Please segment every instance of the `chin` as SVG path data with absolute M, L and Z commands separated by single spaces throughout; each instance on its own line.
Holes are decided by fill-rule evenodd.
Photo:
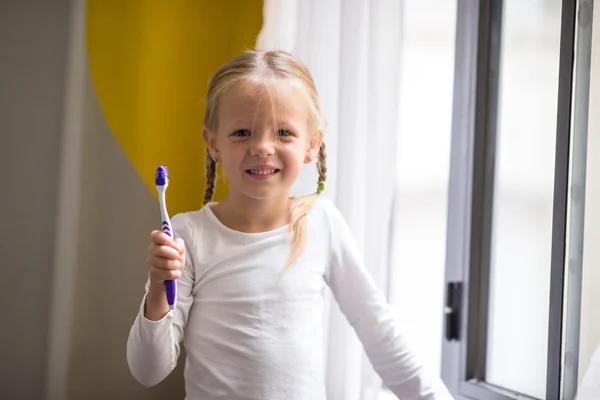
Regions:
M 283 197 L 286 192 L 282 191 L 274 190 L 252 190 L 244 193 L 247 197 L 256 200 L 269 200 L 271 199 Z
M 284 198 L 288 196 L 292 188 L 285 185 L 276 184 L 278 185 L 270 185 L 258 186 L 250 185 L 246 186 L 242 192 L 244 196 L 256 200 L 269 200 L 279 198 Z

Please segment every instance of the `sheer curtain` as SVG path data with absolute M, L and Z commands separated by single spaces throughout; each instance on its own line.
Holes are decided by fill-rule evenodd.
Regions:
M 395 161 L 397 126 L 399 59 L 401 51 L 401 2 L 394 0 L 342 0 L 324 2 L 316 0 L 264 0 L 264 25 L 257 43 L 258 49 L 278 49 L 291 51 L 307 63 L 315 79 L 327 123 L 325 138 L 328 148 L 328 176 L 325 195 L 332 199 L 346 219 L 362 251 L 367 266 L 383 290 L 387 287 L 389 243 L 396 166 Z M 374 372 L 355 334 L 335 304 L 329 296 L 330 307 L 327 316 L 326 342 L 328 350 L 326 356 L 328 398 L 348 400 L 377 399 L 382 382 Z M 299 194 L 314 192 L 316 185 L 316 171 L 306 168 L 294 190 Z

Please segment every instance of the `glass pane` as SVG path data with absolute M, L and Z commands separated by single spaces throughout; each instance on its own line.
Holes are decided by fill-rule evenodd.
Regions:
M 583 249 L 583 259 L 581 297 L 578 375 L 578 400 L 596 400 L 600 398 L 600 282 L 600 134 L 600 105 L 600 5 L 596 1 L 593 12 L 594 16 L 592 32 L 591 71 L 589 89 L 589 109 L 587 147 L 587 161 L 585 191 L 585 215 Z
M 491 262 L 487 355 L 485 380 L 491 384 L 540 399 L 545 398 L 551 253 L 554 167 L 561 16 L 561 0 L 504 0 L 503 5 L 500 70 L 492 225 Z

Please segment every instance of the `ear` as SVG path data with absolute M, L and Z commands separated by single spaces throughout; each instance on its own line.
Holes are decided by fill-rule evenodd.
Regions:
M 323 140 L 323 131 L 318 131 L 312 138 L 309 142 L 307 149 L 306 155 L 305 156 L 304 163 L 309 163 L 316 159 Z
M 219 158 L 219 152 L 216 145 L 216 133 L 209 131 L 205 126 L 203 129 L 203 136 L 206 148 L 208 149 L 213 160 L 218 160 Z

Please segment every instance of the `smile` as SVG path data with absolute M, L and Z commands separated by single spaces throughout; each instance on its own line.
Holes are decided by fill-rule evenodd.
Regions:
M 274 168 L 260 168 L 258 169 L 252 169 L 246 170 L 246 173 L 255 179 L 261 179 L 259 180 L 267 179 L 277 174 L 281 170 Z
M 253 175 L 270 175 L 280 171 L 277 169 L 260 169 L 258 170 L 247 170 L 247 172 Z

